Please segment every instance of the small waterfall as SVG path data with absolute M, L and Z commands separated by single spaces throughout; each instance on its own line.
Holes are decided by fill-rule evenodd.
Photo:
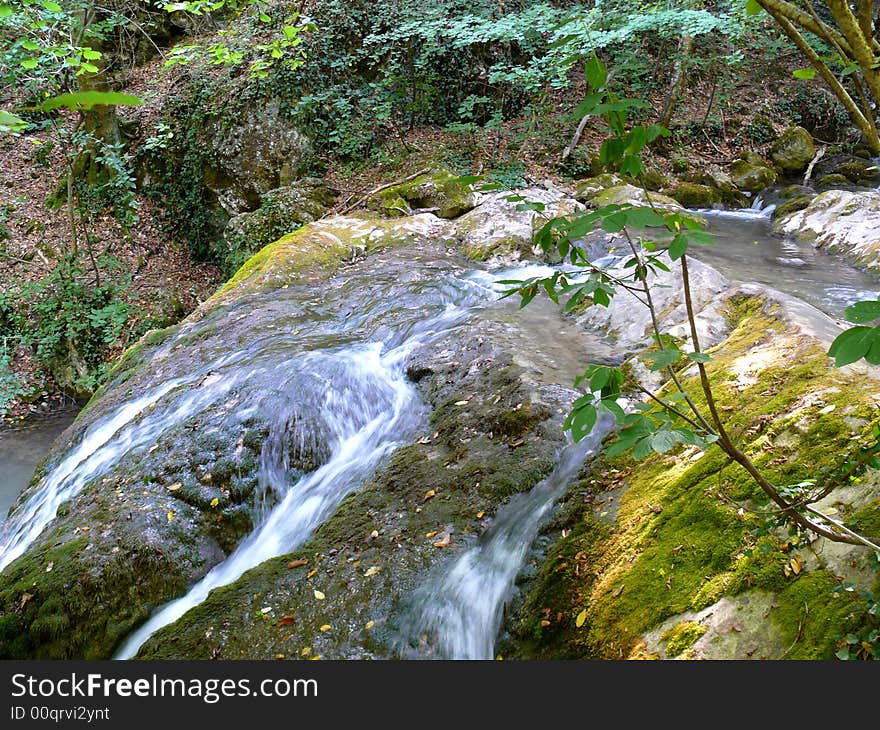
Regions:
M 494 644 L 502 621 L 504 605 L 512 595 L 513 585 L 527 552 L 556 501 L 560 498 L 587 458 L 596 453 L 614 421 L 609 417 L 600 420 L 586 438 L 565 448 L 554 471 L 527 493 L 514 496 L 497 514 L 492 525 L 476 544 L 439 571 L 414 592 L 401 628 L 399 645 L 401 656 L 419 658 L 427 655 L 443 659 L 494 659 Z
M 0 571 L 21 555 L 56 515 L 58 508 L 77 494 L 92 479 L 105 473 L 124 456 L 150 447 L 163 431 L 202 410 L 225 394 L 235 384 L 232 379 L 207 387 L 185 388 L 201 381 L 206 373 L 236 360 L 236 355 L 230 355 L 187 377 L 172 379 L 142 396 L 123 405 L 110 415 L 94 424 L 86 431 L 79 442 L 41 481 L 0 527 Z M 186 391 L 180 398 L 165 399 L 171 392 Z
M 116 658 L 130 658 L 155 631 L 177 619 L 204 600 L 213 589 L 233 582 L 246 571 L 273 557 L 289 552 L 302 544 L 352 490 L 356 489 L 375 468 L 380 460 L 412 437 L 421 420 L 421 411 L 415 391 L 404 375 L 405 355 L 423 340 L 416 336 L 397 348 L 383 353 L 381 343 L 350 347 L 328 354 L 312 355 L 305 373 L 319 385 L 316 391 L 324 394 L 319 416 L 331 441 L 331 456 L 325 464 L 292 484 L 283 483 L 284 470 L 277 462 L 263 465 L 263 477 L 273 478 L 272 486 L 282 497 L 255 531 L 239 545 L 232 555 L 213 569 L 184 596 L 166 605 L 126 641 Z

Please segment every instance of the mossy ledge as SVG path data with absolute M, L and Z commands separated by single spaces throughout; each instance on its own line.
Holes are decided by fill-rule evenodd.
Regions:
M 565 536 L 557 540 L 535 578 L 524 585 L 525 599 L 507 622 L 509 637 L 500 648 L 508 658 L 656 658 L 645 646 L 646 633 L 698 617 L 706 626 L 683 655 L 716 658 L 832 658 L 842 634 L 868 621 L 857 605 L 834 594 L 841 562 L 826 570 L 822 539 L 808 546 L 779 532 L 762 530 L 764 520 L 756 515 L 768 502 L 746 473 L 715 448 L 701 455 L 692 446 L 634 463 L 628 457 L 602 458 L 590 475 L 569 493 Z M 813 477 L 858 446 L 876 420 L 880 383 L 875 372 L 862 368 L 835 369 L 825 354 L 825 347 L 787 317 L 778 303 L 751 296 L 729 298 L 726 312 L 731 328 L 730 337 L 713 351 L 709 371 L 718 404 L 738 442 L 774 483 L 782 485 Z M 722 629 L 712 624 L 710 607 L 746 591 L 768 594 L 767 615 L 748 616 L 745 609 Z M 827 504 L 854 524 L 873 527 L 877 488 L 869 478 L 855 500 L 832 495 Z M 728 656 L 715 648 L 720 630 L 759 634 L 757 624 L 771 621 L 779 646 L 738 640 Z M 694 373 L 688 370 L 684 381 L 693 398 L 702 403 Z M 864 570 L 868 551 L 853 547 L 848 558 Z

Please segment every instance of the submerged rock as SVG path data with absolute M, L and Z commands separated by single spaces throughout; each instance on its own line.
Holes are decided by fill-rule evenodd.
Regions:
M 856 192 L 841 190 L 829 190 L 818 195 L 802 210 L 778 217 L 773 226 L 775 232 L 798 237 L 830 252 L 841 254 L 859 265 L 874 270 L 880 269 L 880 193 L 873 191 Z

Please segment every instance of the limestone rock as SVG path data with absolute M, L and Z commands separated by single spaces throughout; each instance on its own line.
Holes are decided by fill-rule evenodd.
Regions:
M 869 269 L 880 270 L 880 192 L 873 191 L 855 192 L 843 190 L 829 190 L 817 196 L 804 209 L 779 218 L 774 223 L 774 232 L 796 236 L 830 252 L 838 253 Z

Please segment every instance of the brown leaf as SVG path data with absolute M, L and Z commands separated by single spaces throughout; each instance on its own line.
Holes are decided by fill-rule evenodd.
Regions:
M 431 499 L 436 496 L 436 491 L 432 489 L 426 492 L 423 501 L 427 502 Z
M 280 619 L 275 625 L 279 627 L 290 625 L 294 623 L 295 617 L 291 615 L 287 615 Z
M 449 532 L 445 532 L 440 535 L 439 539 L 432 543 L 434 547 L 438 548 L 442 548 L 446 547 L 450 544 L 451 540 L 451 536 Z
M 293 569 L 304 566 L 308 564 L 308 559 L 304 558 L 296 559 L 291 561 L 287 564 L 288 569 Z
M 542 620 L 541 622 L 541 626 L 544 627 L 550 626 L 550 621 L 548 620 Z

